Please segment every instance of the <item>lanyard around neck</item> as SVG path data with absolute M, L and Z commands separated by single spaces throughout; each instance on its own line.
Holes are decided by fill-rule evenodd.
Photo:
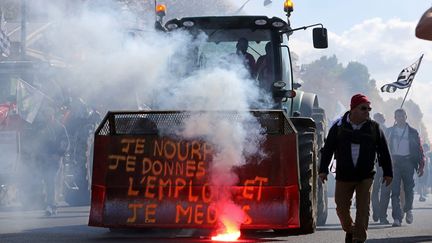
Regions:
M 407 124 L 406 124 L 403 130 L 402 134 L 399 139 L 397 146 L 397 150 L 399 150 L 399 148 L 401 141 L 402 140 L 406 130 L 407 126 Z

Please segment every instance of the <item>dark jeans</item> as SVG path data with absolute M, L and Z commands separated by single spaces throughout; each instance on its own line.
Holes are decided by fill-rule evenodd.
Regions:
M 386 185 L 382 183 L 383 179 L 383 171 L 381 167 L 377 166 L 376 165 L 376 169 L 377 173 L 375 175 L 373 184 L 371 200 L 372 202 L 372 207 L 373 215 L 379 217 L 377 218 L 381 220 L 387 218 L 387 211 L 390 200 L 391 189 L 391 185 L 387 186 Z
M 402 220 L 404 213 L 412 209 L 414 193 L 414 188 L 415 184 L 413 175 L 414 177 L 415 168 L 413 164 L 407 156 L 393 156 L 393 171 L 392 192 L 391 196 L 392 202 L 392 215 L 393 219 Z M 405 204 L 402 212 L 400 201 L 400 193 L 401 183 L 403 183 L 405 194 Z

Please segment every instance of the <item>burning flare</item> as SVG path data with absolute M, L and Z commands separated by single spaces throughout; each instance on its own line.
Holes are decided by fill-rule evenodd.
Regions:
M 239 230 L 239 225 L 237 224 L 233 221 L 225 217 L 222 219 L 221 220 L 224 226 L 224 232 L 223 232 L 211 237 L 211 240 L 216 241 L 235 241 L 239 239 L 241 235 L 240 228 Z

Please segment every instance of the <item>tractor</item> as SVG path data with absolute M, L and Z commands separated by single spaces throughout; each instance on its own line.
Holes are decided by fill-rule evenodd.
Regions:
M 237 185 L 231 187 L 232 199 L 247 214 L 247 220 L 240 225 L 241 230 L 254 230 L 271 229 L 280 234 L 302 234 L 314 232 L 317 224 L 324 224 L 327 217 L 327 203 L 326 188 L 317 181 L 318 151 L 323 145 L 326 128 L 325 111 L 319 106 L 318 95 L 297 90 L 298 84 L 294 81 L 289 40 L 294 31 L 320 25 L 321 27 L 313 29 L 314 47 L 327 48 L 327 30 L 320 24 L 293 29 L 288 22 L 278 17 L 256 16 L 211 16 L 207 17 L 187 17 L 169 20 L 163 25 L 160 20 L 156 25 L 156 29 L 169 34 L 184 30 L 194 36 L 206 35 L 206 41 L 193 49 L 193 55 L 189 60 L 197 70 L 205 66 L 207 57 L 214 56 L 228 56 L 236 51 L 238 40 L 244 38 L 248 40 L 248 50 L 256 61 L 267 52 L 269 60 L 266 73 L 260 68 L 251 69 L 251 76 L 260 88 L 271 95 L 272 107 L 251 107 L 249 113 L 258 120 L 265 132 L 265 141 L 262 145 L 263 150 L 269 152 L 266 158 L 248 157 L 245 165 L 233 168 L 239 179 Z M 91 205 L 89 225 L 113 229 L 132 228 L 215 228 L 218 212 L 212 205 L 212 189 L 208 183 L 213 154 L 211 145 L 202 137 L 182 138 L 172 129 L 180 126 L 202 111 L 181 111 L 152 110 L 148 111 L 109 111 L 95 132 Z M 234 121 L 238 120 L 242 112 L 207 111 L 215 116 Z M 286 1 L 284 5 L 288 18 L 293 10 L 291 1 Z M 164 13 L 157 13 L 161 20 Z M 188 75 L 190 71 L 181 74 Z M 157 9 L 163 11 L 163 7 Z

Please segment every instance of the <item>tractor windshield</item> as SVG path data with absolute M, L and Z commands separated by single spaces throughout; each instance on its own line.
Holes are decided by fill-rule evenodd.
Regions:
M 275 77 L 274 58 L 271 37 L 271 31 L 266 29 L 259 29 L 255 30 L 247 29 L 201 29 L 207 37 L 207 41 L 193 50 L 193 54 L 195 61 L 195 67 L 199 69 L 206 67 L 206 61 L 210 59 L 228 60 L 229 64 L 233 59 L 242 61 L 249 73 L 251 78 L 257 80 L 259 86 L 267 90 L 270 90 Z

